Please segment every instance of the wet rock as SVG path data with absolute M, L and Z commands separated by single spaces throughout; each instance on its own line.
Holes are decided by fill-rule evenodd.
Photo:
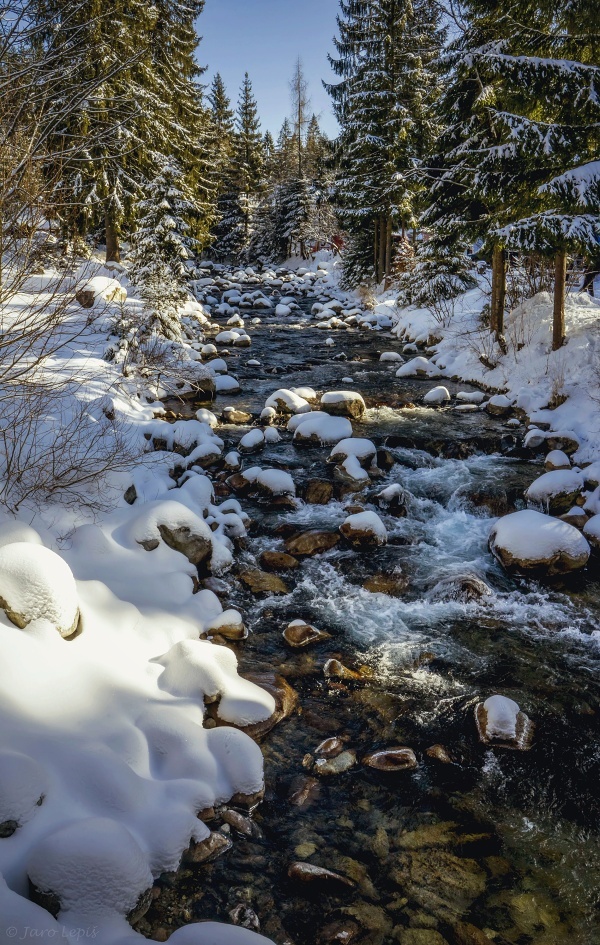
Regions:
M 266 690 L 275 700 L 275 710 L 272 716 L 267 720 L 243 727 L 243 730 L 253 738 L 257 739 L 263 737 L 269 732 L 280 722 L 291 715 L 296 709 L 298 697 L 295 691 L 282 676 L 272 673 L 246 673 L 245 678 Z
M 379 492 L 375 498 L 376 504 L 387 513 L 397 518 L 402 518 L 407 516 L 407 504 L 409 499 L 409 495 L 399 484 L 394 484 Z
M 316 480 L 311 480 L 307 483 L 304 495 L 304 500 L 309 504 L 323 505 L 329 503 L 333 497 L 333 484 L 327 480 Z
M 452 853 L 437 849 L 430 852 L 419 852 L 403 853 L 398 857 L 396 869 L 392 871 L 391 877 L 406 893 L 413 902 L 440 920 L 451 922 L 461 918 L 475 900 L 482 895 L 486 887 L 486 874 L 475 860 L 456 856 Z
M 194 535 L 188 526 L 175 527 L 164 523 L 159 523 L 157 527 L 164 542 L 171 548 L 183 554 L 191 564 L 197 566 L 206 560 L 212 554 L 212 542 L 203 535 Z
M 315 763 L 314 770 L 319 776 L 335 776 L 346 772 L 356 765 L 357 761 L 357 756 L 355 751 L 351 750 L 346 750 L 332 758 L 318 758 Z
M 291 555 L 298 556 L 311 556 L 322 553 L 331 549 L 340 541 L 340 535 L 332 532 L 327 532 L 311 531 L 289 538 L 285 543 L 286 552 Z
M 344 749 L 344 742 L 340 737 L 335 736 L 326 739 L 319 744 L 315 750 L 314 754 L 318 757 L 329 758 L 333 758 L 339 755 Z
M 413 770 L 418 767 L 417 759 L 412 749 L 405 747 L 397 747 L 378 751 L 369 754 L 363 758 L 363 764 L 376 770 L 393 773 Z
M 399 934 L 398 940 L 401 945 L 448 945 L 447 940 L 437 931 L 433 929 L 419 928 L 403 929 Z
M 210 623 L 207 629 L 207 636 L 210 637 L 217 634 L 226 640 L 235 641 L 246 639 L 248 633 L 244 624 L 242 616 L 236 611 L 232 609 L 226 611 Z
M 553 937 L 552 932 L 557 932 L 560 924 L 560 916 L 556 905 L 541 893 L 535 893 L 524 892 L 510 897 L 509 910 L 514 923 L 521 932 L 532 937 L 534 941 L 542 940 L 542 934 L 545 941 L 560 941 L 563 936 L 559 934 Z M 552 937 L 548 940 L 546 936 L 549 931 Z
M 341 886 L 352 889 L 356 886 L 355 882 L 340 874 L 327 869 L 311 864 L 300 862 L 295 862 L 290 865 L 288 869 L 288 877 L 293 880 L 303 883 L 317 884 L 326 887 L 332 885 L 339 888 Z
M 439 602 L 457 602 L 466 604 L 480 601 L 493 596 L 493 590 L 480 578 L 472 573 L 467 575 L 450 576 L 441 580 L 428 594 L 429 600 Z
M 550 450 L 559 450 L 570 456 L 574 454 L 580 447 L 580 442 L 576 434 L 570 432 L 558 433 L 553 432 L 548 434 L 545 441 Z
M 321 787 L 320 782 L 314 778 L 310 777 L 302 779 L 300 785 L 295 787 L 289 797 L 289 803 L 296 807 L 308 807 L 312 803 L 317 800 L 320 793 Z
M 197 863 L 206 863 L 215 859 L 223 854 L 232 847 L 232 841 L 221 833 L 217 832 L 213 832 L 205 840 L 197 842 L 193 840 L 189 848 L 185 853 L 183 858 L 186 862 Z
M 325 664 L 323 668 L 323 673 L 326 678 L 333 678 L 354 681 L 363 679 L 361 673 L 350 669 L 336 659 L 329 659 Z
M 251 413 L 231 407 L 225 407 L 222 413 L 222 422 L 227 424 L 238 425 L 245 425 L 251 422 L 253 418 Z
M 454 945 L 490 945 L 491 940 L 482 930 L 467 922 L 457 922 L 452 927 L 452 934 L 454 941 Z
M 354 921 L 341 919 L 327 924 L 321 931 L 318 940 L 318 945 L 351 945 L 351 943 L 356 941 L 362 930 L 360 926 Z
M 401 597 L 405 594 L 409 587 L 409 580 L 405 575 L 392 573 L 394 574 L 378 574 L 370 576 L 362 585 L 364 589 L 372 593 L 380 593 L 395 597 Z
M 480 740 L 483 744 L 518 750 L 528 750 L 531 746 L 534 729 L 534 725 L 525 713 L 521 711 L 517 703 L 506 697 L 499 695 L 493 695 L 484 702 L 478 703 L 475 708 L 475 719 Z
M 466 833 L 461 831 L 455 822 L 445 821 L 432 824 L 424 824 L 412 831 L 400 834 L 396 843 L 400 849 L 408 851 L 437 848 L 458 848 L 470 846 L 491 840 L 491 836 L 488 832 L 474 833 Z
M 233 925 L 256 932 L 260 932 L 260 923 L 258 917 L 254 911 L 244 903 L 238 903 L 233 909 L 229 911 L 229 917 Z
M 283 636 L 286 642 L 291 646 L 295 648 L 301 648 L 329 639 L 331 635 L 314 627 L 301 620 L 297 620 L 291 622 L 283 632 Z
M 299 567 L 299 563 L 296 558 L 283 552 L 270 551 L 266 551 L 261 554 L 259 561 L 262 568 L 266 571 L 279 571 L 294 570 Z
M 289 593 L 289 589 L 282 579 L 277 576 L 277 575 L 256 569 L 248 569 L 240 573 L 239 578 L 254 595 L 265 594 L 285 595 Z
M 135 485 L 131 484 L 127 489 L 124 494 L 124 499 L 129 505 L 133 505 L 138 497 Z
M 376 465 L 382 470 L 387 472 L 391 470 L 395 464 L 395 460 L 391 452 L 382 448 L 377 450 L 376 457 Z
M 436 744 L 426 749 L 426 756 L 440 763 L 447 764 L 453 764 L 455 763 L 451 755 L 443 745 L 439 744 Z
M 383 826 L 379 826 L 371 842 L 371 848 L 378 859 L 384 861 L 388 858 L 390 851 L 390 840 L 387 832 Z
M 235 830 L 242 835 L 248 837 L 258 836 L 259 830 L 251 819 L 234 810 L 226 809 L 220 815 L 223 822 L 228 824 Z

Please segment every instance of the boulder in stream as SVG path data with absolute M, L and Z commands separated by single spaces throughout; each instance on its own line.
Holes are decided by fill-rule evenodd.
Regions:
M 517 750 L 528 750 L 531 746 L 534 728 L 533 723 L 514 700 L 504 696 L 496 694 L 477 704 L 475 708 L 475 718 L 480 741 L 486 745 Z
M 586 539 L 575 527 L 550 516 L 534 510 L 526 509 L 504 516 L 492 528 L 489 539 L 489 546 L 492 553 L 506 569 L 537 573 L 549 576 L 566 573 L 584 567 L 589 559 L 590 547 Z

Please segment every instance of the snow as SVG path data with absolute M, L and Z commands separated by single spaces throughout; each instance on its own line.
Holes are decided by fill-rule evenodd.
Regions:
M 456 394 L 456 399 L 464 403 L 477 405 L 482 403 L 485 399 L 485 394 L 480 391 L 473 391 L 469 392 L 461 391 Z
M 240 451 L 252 451 L 265 445 L 265 436 L 262 430 L 258 428 L 254 428 L 242 437 L 239 443 L 239 447 Z
M 381 353 L 379 361 L 384 362 L 402 362 L 403 360 L 402 356 L 397 352 L 391 351 Z
M 46 618 L 62 636 L 69 636 L 76 629 L 79 610 L 79 605 L 76 585 L 72 572 L 64 560 L 52 551 L 40 545 L 27 542 L 16 542 L 0 547 L 0 598 L 9 618 L 20 627 L 26 626 L 40 617 Z
M 259 934 L 241 927 L 227 926 L 210 922 L 198 924 L 193 924 L 177 930 L 168 940 L 176 945 L 273 945 L 272 941 Z
M 531 484 L 526 492 L 526 498 L 530 503 L 542 506 L 547 506 L 553 497 L 583 490 L 583 479 L 579 470 L 571 469 L 562 469 L 547 472 L 542 475 Z
M 217 393 L 223 393 L 227 392 L 230 393 L 240 391 L 240 385 L 237 379 L 228 375 L 220 375 L 215 378 L 215 386 Z
M 17 751 L 3 750 L 0 754 L 0 825 L 12 820 L 20 827 L 33 817 L 40 802 L 48 790 L 48 779 L 46 771 L 37 761 Z
M 364 438 L 345 438 L 336 444 L 329 457 L 327 462 L 338 462 L 349 456 L 353 456 L 360 459 L 367 460 L 375 456 L 377 449 L 373 442 Z
M 218 424 L 218 420 L 214 413 L 209 410 L 205 408 L 201 408 L 196 411 L 196 419 L 201 422 L 207 424 L 211 429 L 216 427 Z
M 360 463 L 359 459 L 355 456 L 350 455 L 343 459 L 340 465 L 349 478 L 357 482 L 369 482 L 369 475 L 363 468 Z
M 364 400 L 360 393 L 352 391 L 328 391 L 322 395 L 320 403 L 324 406 L 357 403 L 361 404 L 364 409 L 365 406 Z
M 572 467 L 568 456 L 562 450 L 553 450 L 548 453 L 545 459 L 545 465 L 548 470 L 569 469 Z
M 77 918 L 90 922 L 104 920 L 112 914 L 125 917 L 136 905 L 140 896 L 152 886 L 153 880 L 148 858 L 130 831 L 112 819 L 99 817 L 79 819 L 48 834 L 32 850 L 27 863 L 27 874 L 35 886 L 43 892 L 51 892 L 59 897 L 61 906 L 59 918 L 69 920 L 69 914 L 76 914 Z
M 443 386 L 437 386 L 426 393 L 423 399 L 424 403 L 438 405 L 451 400 L 450 394 L 447 388 Z
M 83 285 L 80 291 L 93 293 L 96 301 L 99 300 L 106 302 L 119 304 L 124 303 L 127 298 L 127 290 L 116 279 L 109 277 L 98 275 L 93 277 Z
M 493 695 L 483 702 L 487 717 L 486 722 L 486 735 L 490 738 L 505 739 L 509 740 L 516 737 L 517 719 L 520 709 L 519 705 L 510 698 L 499 695 Z
M 315 412 L 307 415 L 306 419 L 296 429 L 294 433 L 294 442 L 305 442 L 315 440 L 324 446 L 335 444 L 341 440 L 352 436 L 352 423 L 345 417 L 330 416 L 319 412 Z
M 590 544 L 597 548 L 600 548 L 600 514 L 597 514 L 591 517 L 584 526 L 583 533 Z

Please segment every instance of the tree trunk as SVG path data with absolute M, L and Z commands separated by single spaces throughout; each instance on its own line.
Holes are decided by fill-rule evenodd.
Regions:
M 378 278 L 377 282 L 379 283 L 383 280 L 385 273 L 385 256 L 386 234 L 386 222 L 385 217 L 381 216 L 379 224 L 379 259 Z
M 379 259 L 378 236 L 378 221 L 379 220 L 375 219 L 374 224 L 374 274 L 375 282 L 378 283 L 378 267 Z
M 107 214 L 105 218 L 106 248 L 106 262 L 115 262 L 119 263 L 121 261 L 118 235 L 115 224 L 111 217 Z
M 502 333 L 504 321 L 504 309 L 506 293 L 506 255 L 504 250 L 499 246 L 494 246 L 492 260 L 492 277 L 490 330 L 498 337 Z
M 392 269 L 392 219 L 390 215 L 387 220 L 386 235 L 385 258 L 385 288 L 387 289 L 391 281 Z
M 555 261 L 554 309 L 553 318 L 553 336 L 552 349 L 557 350 L 562 347 L 565 341 L 565 293 L 567 261 L 567 256 L 566 252 L 562 251 L 557 254 Z

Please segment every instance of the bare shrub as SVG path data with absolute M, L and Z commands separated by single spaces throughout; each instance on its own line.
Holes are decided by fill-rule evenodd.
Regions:
M 506 302 L 508 310 L 512 311 L 528 299 L 543 291 L 552 292 L 554 281 L 554 268 L 552 260 L 536 254 L 528 255 L 511 255 L 508 260 L 506 282 Z

